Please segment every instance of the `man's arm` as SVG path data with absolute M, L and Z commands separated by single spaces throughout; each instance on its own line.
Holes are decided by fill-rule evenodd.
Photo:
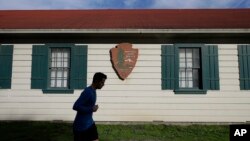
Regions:
M 83 92 L 81 95 L 74 104 L 73 109 L 73 110 L 77 111 L 81 113 L 92 113 L 93 111 L 93 107 L 91 106 L 87 106 L 83 105 L 90 99 L 90 94 L 89 96 L 86 92 L 85 95 Z

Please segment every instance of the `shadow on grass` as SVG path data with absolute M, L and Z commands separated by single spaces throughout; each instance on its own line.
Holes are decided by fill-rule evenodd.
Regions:
M 73 137 L 72 129 L 71 128 L 71 124 L 67 123 L 62 123 L 42 122 L 0 122 L 0 135 L 1 141 L 71 141 Z

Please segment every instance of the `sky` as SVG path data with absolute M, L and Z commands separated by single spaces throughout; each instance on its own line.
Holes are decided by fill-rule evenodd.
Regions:
M 0 0 L 0 10 L 30 10 L 53 9 L 199 9 L 203 8 L 207 9 L 234 8 L 250 8 L 250 0 Z

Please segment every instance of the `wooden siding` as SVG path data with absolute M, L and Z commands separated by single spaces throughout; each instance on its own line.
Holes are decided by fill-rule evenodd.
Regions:
M 118 78 L 112 67 L 110 60 L 109 50 L 117 44 L 88 44 L 88 56 L 87 81 L 88 85 L 91 83 L 93 74 L 99 71 L 106 73 L 108 78 L 104 87 L 96 93 L 98 94 L 97 102 L 100 108 L 94 115 L 95 121 L 154 121 L 177 122 L 241 122 L 250 121 L 250 91 L 240 91 L 239 82 L 239 78 L 237 44 L 218 44 L 219 52 L 219 62 L 220 90 L 213 91 L 209 91 L 204 95 L 187 95 L 181 94 L 175 95 L 172 90 L 161 90 L 161 44 L 133 44 L 133 47 L 139 49 L 139 53 L 138 60 L 134 69 L 127 79 L 123 81 Z M 12 85 L 12 89 L 0 89 L 0 120 L 63 120 L 70 121 L 74 120 L 75 113 L 72 109 L 73 104 L 81 92 L 81 90 L 75 90 L 73 94 L 43 94 L 41 90 L 36 90 L 30 89 L 32 48 L 32 44 L 14 44 L 13 64 Z

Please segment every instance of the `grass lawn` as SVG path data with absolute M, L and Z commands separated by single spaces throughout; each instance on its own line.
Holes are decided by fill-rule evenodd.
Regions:
M 229 126 L 227 125 L 171 125 L 166 125 L 162 124 L 158 125 L 151 124 L 125 125 L 115 125 L 97 124 L 99 135 L 100 141 L 229 141 Z M 25 122 L 0 122 L 0 140 L 3 141 L 73 141 L 72 127 L 71 123 L 40 122 Z

